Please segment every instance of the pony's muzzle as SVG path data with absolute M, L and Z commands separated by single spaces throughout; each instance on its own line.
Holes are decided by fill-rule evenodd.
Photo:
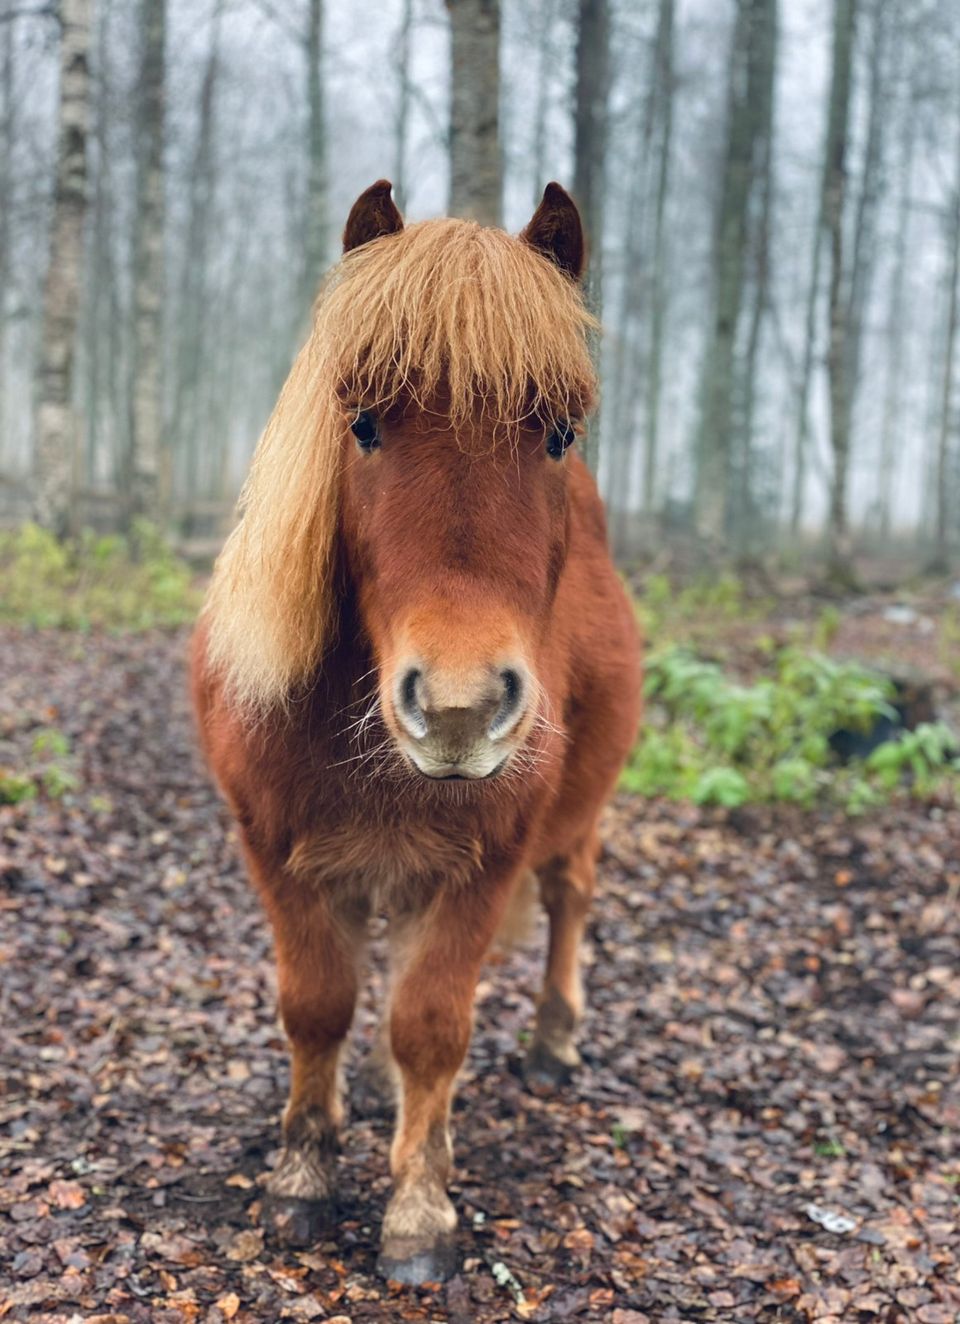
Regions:
M 393 708 L 402 738 L 401 744 L 410 759 L 424 775 L 438 779 L 479 779 L 494 775 L 507 762 L 528 707 L 532 686 L 527 668 L 517 661 L 468 671 L 447 671 L 413 660 L 398 668 L 394 685 Z

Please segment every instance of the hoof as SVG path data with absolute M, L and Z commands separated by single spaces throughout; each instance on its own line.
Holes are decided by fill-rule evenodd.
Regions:
M 557 1088 L 571 1082 L 580 1063 L 579 1055 L 572 1046 L 569 1051 L 570 1057 L 561 1058 L 542 1042 L 534 1040 L 523 1063 L 523 1079 L 527 1085 L 542 1086 Z
M 437 1282 L 445 1282 L 456 1275 L 460 1267 L 460 1257 L 453 1238 L 444 1238 L 427 1247 L 419 1246 L 417 1242 L 400 1239 L 386 1244 L 377 1261 L 378 1272 L 383 1278 L 414 1286 Z
M 329 1232 L 335 1221 L 335 1208 L 332 1200 L 311 1200 L 293 1197 L 267 1196 L 264 1202 L 262 1220 L 267 1236 L 279 1246 L 295 1249 L 304 1249 L 313 1245 Z

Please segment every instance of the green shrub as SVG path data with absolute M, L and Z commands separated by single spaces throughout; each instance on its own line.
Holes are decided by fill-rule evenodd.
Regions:
M 63 542 L 31 523 L 13 532 L 0 533 L 0 620 L 24 626 L 72 629 L 142 629 L 183 624 L 194 616 L 198 603 L 189 567 L 175 556 L 156 529 L 145 522 L 136 522 L 128 538 L 86 532 L 75 541 Z
M 729 679 L 719 665 L 704 660 L 685 648 L 671 645 L 648 658 L 645 690 L 648 706 L 647 724 L 622 780 L 627 790 L 732 807 L 751 801 L 777 801 L 809 806 L 823 800 L 857 812 L 879 803 L 905 782 L 916 795 L 927 795 L 960 784 L 956 740 L 943 723 L 921 726 L 877 747 L 867 758 L 842 767 L 833 757 L 829 737 L 838 730 L 869 732 L 881 718 L 896 719 L 891 682 L 861 666 L 792 647 L 769 653 L 769 671 L 749 685 Z

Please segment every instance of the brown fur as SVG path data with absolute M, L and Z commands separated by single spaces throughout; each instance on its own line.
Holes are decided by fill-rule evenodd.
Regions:
M 338 1060 L 357 994 L 357 962 L 369 910 L 385 905 L 397 929 L 388 1036 L 401 1088 L 400 1115 L 391 1160 L 396 1187 L 385 1224 L 385 1247 L 428 1247 L 450 1230 L 448 1116 L 451 1091 L 469 1039 L 474 988 L 484 956 L 528 870 L 537 871 L 551 924 L 550 956 L 535 1045 L 537 1062 L 568 1067 L 575 1058 L 572 1034 L 580 1009 L 577 949 L 594 883 L 597 818 L 636 733 L 639 716 L 639 648 L 632 612 L 607 554 L 603 513 L 593 480 L 577 454 L 556 462 L 544 453 L 550 424 L 585 410 L 594 386 L 584 338 L 590 322 L 570 273 L 575 211 L 556 185 L 522 239 L 457 221 L 436 221 L 398 231 L 379 184 L 353 208 L 350 232 L 357 241 L 321 292 L 312 336 L 296 362 L 258 451 L 244 497 L 245 514 L 221 558 L 194 644 L 194 693 L 205 752 L 240 826 L 248 864 L 276 933 L 281 1011 L 294 1055 L 284 1163 L 297 1190 L 332 1174 L 324 1143 L 298 1159 L 303 1135 L 332 1135 L 339 1121 Z M 411 767 L 395 708 L 396 678 L 414 654 L 455 706 L 480 674 L 514 659 L 531 678 L 503 772 L 484 781 L 434 782 Z M 377 413 L 383 446 L 373 454 L 360 454 L 348 427 L 358 404 Z M 550 257 L 550 235 L 565 246 Z

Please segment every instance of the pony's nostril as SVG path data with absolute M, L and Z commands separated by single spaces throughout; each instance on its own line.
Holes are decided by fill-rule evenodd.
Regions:
M 523 682 L 517 672 L 511 669 L 506 669 L 501 673 L 504 689 L 504 704 L 511 710 L 515 708 L 519 702 Z
M 501 671 L 500 678 L 502 689 L 502 696 L 500 704 L 489 730 L 490 737 L 495 738 L 503 736 L 515 723 L 522 709 L 523 691 L 523 681 L 521 675 L 514 669 L 508 668 Z
M 403 722 L 410 732 L 418 738 L 422 738 L 426 734 L 427 726 L 420 698 L 421 671 L 416 668 L 410 668 L 404 674 L 398 687 L 398 705 Z

